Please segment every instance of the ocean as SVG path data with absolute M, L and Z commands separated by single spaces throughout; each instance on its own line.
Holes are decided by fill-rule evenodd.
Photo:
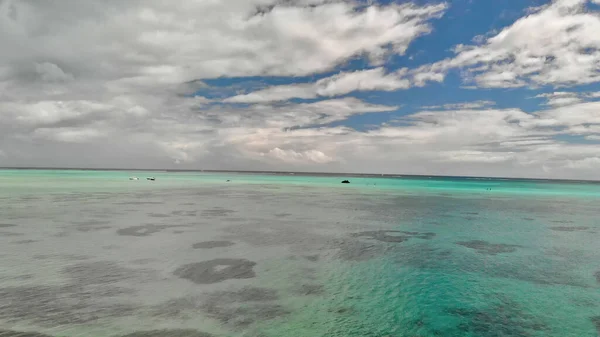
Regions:
M 592 337 L 600 334 L 600 183 L 586 182 L 434 177 L 396 177 L 277 174 L 48 170 L 0 170 L 0 337 L 94 336 L 147 337 L 432 337 L 436 336 L 503 337 L 523 336 Z

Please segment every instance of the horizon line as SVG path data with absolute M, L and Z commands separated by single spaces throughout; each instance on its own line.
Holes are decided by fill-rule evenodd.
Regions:
M 497 176 L 439 175 L 388 173 L 361 173 L 339 172 L 296 171 L 255 170 L 237 170 L 215 169 L 160 169 L 156 168 L 150 169 L 146 168 L 88 168 L 66 167 L 8 167 L 0 167 L 0 170 L 52 170 L 107 171 L 136 171 L 159 172 L 171 173 L 184 172 L 232 173 L 263 174 L 285 174 L 304 175 L 308 176 L 312 175 L 329 176 L 368 177 L 407 178 L 453 178 L 474 179 L 507 180 L 524 180 L 547 181 L 584 182 L 589 182 L 600 183 L 600 180 L 561 178 L 542 178 Z

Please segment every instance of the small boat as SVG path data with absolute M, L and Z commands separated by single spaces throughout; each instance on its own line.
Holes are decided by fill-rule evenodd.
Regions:
M 137 177 L 129 177 L 129 180 L 139 180 L 139 178 Z
M 147 180 L 151 181 L 155 181 L 155 178 L 153 177 L 147 177 Z

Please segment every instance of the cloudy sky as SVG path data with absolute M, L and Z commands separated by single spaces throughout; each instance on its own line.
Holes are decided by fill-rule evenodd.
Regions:
M 127 0 L 83 1 L 0 0 L 0 166 L 275 170 L 540 177 L 600 179 L 600 0 L 463 0 L 437 1 L 243 0 Z

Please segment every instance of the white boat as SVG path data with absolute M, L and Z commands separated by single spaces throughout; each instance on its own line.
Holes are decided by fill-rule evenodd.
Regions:
M 129 180 L 139 180 L 139 178 L 137 177 L 129 177 Z

